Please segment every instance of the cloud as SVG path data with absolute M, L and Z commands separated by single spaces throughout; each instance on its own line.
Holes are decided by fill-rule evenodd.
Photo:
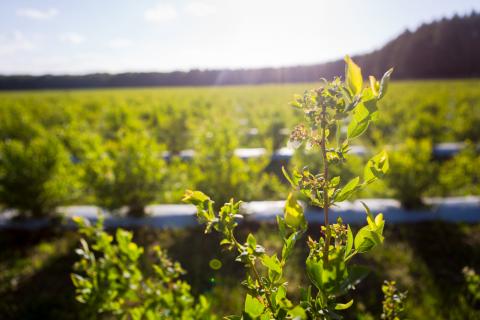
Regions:
M 20 31 L 16 31 L 9 35 L 4 35 L 0 34 L 0 42 L 3 44 L 0 47 L 0 56 L 12 55 L 16 54 L 21 51 L 30 51 L 35 49 L 35 45 L 33 41 L 27 37 Z
M 202 17 L 207 16 L 213 14 L 217 11 L 215 6 L 212 6 L 214 5 L 203 2 L 198 1 L 195 1 L 188 3 L 185 8 L 185 11 L 191 15 L 199 17 Z
M 118 49 L 129 47 L 132 45 L 132 41 L 128 39 L 124 38 L 113 38 L 115 39 L 111 39 L 108 43 L 107 41 L 107 46 L 111 48 Z
M 72 32 L 67 32 L 69 33 L 64 33 L 59 36 L 59 39 L 64 42 L 76 45 L 83 43 L 86 40 L 84 36 L 80 34 Z
M 167 4 L 158 4 L 158 5 L 145 11 L 144 16 L 145 20 L 149 22 L 155 23 L 167 21 L 175 19 L 178 16 L 177 11 L 175 7 L 171 5 Z
M 58 15 L 59 11 L 55 8 L 51 8 L 44 10 L 37 9 L 33 8 L 23 8 L 16 11 L 17 16 L 19 16 L 28 18 L 36 20 L 47 20 L 52 18 Z

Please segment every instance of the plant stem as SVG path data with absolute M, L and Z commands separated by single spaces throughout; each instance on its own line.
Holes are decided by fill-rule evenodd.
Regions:
M 275 315 L 275 311 L 271 300 L 269 296 L 269 292 L 263 287 L 261 281 L 260 282 L 260 277 L 258 272 L 253 261 L 250 261 L 250 264 L 257 281 L 258 282 L 260 287 L 262 287 L 263 291 L 265 292 L 265 296 L 269 307 L 273 315 Z
M 330 238 L 329 213 L 329 206 L 328 183 L 328 164 L 326 146 L 326 134 L 327 120 L 326 118 L 327 114 L 326 109 L 326 105 L 322 105 L 321 122 L 321 128 L 322 132 L 321 141 L 321 148 L 323 159 L 323 165 L 324 169 L 323 176 L 324 180 L 323 185 L 323 198 L 324 220 L 324 224 L 326 229 L 325 240 L 325 244 L 323 254 L 324 264 L 328 263 L 329 255 Z
M 268 306 L 271 311 L 274 316 L 275 314 L 275 310 L 273 306 L 273 304 L 269 296 L 269 291 L 262 285 L 260 276 L 253 261 L 249 260 L 250 267 L 253 271 L 254 276 L 259 285 L 265 293 L 266 301 L 267 299 Z M 243 250 L 243 245 L 239 244 L 232 232 L 232 240 L 233 240 L 238 251 L 240 254 Z

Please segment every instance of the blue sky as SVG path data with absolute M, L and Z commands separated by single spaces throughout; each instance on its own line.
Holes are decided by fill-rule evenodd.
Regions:
M 457 13 L 464 14 L 475 10 L 480 11 L 480 0 L 361 0 L 328 0 L 240 0 L 179 0 L 175 1 L 143 0 L 38 0 L 8 1 L 0 1 L 0 74 L 45 74 L 139 71 L 162 71 L 216 68 L 234 68 L 307 64 L 328 61 L 349 54 L 365 53 L 380 47 L 407 28 L 414 29 L 422 23 Z

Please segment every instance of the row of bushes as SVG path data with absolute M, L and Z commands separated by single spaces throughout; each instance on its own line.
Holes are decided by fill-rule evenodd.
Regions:
M 276 176 L 265 172 L 268 167 L 268 157 L 247 161 L 234 157 L 233 150 L 239 147 L 264 147 L 271 151 L 286 145 L 286 137 L 283 128 L 293 128 L 299 117 L 287 103 L 294 92 L 303 91 L 303 85 L 281 86 L 146 90 L 119 90 L 29 93 L 3 93 L 0 100 L 0 206 L 19 209 L 25 216 L 42 216 L 52 213 L 55 206 L 76 203 L 93 203 L 109 209 L 118 209 L 127 205 L 131 214 L 141 214 L 145 205 L 152 202 L 177 203 L 185 188 L 198 188 L 215 195 L 217 203 L 228 201 L 230 194 L 248 200 L 278 199 L 284 196 L 285 187 Z M 480 122 L 479 107 L 480 99 L 475 81 L 455 82 L 405 82 L 392 84 L 390 94 L 381 106 L 383 116 L 368 133 L 357 141 L 377 152 L 378 145 L 395 145 L 400 147 L 389 152 L 392 159 L 391 173 L 385 182 L 376 183 L 369 191 L 361 191 L 360 197 L 396 197 L 408 208 L 420 205 L 422 197 L 480 194 L 478 166 L 480 159 L 473 145 L 478 143 Z M 472 141 L 462 153 L 447 162 L 433 162 L 431 158 L 432 142 Z M 352 167 L 337 169 L 344 182 L 360 173 L 366 159 L 354 158 Z M 166 149 L 175 154 L 189 148 L 195 149 L 196 156 L 191 162 L 182 162 L 175 156 L 167 163 L 161 155 Z M 292 162 L 293 166 L 319 167 L 321 158 L 297 152 Z
M 190 162 L 184 162 L 174 155 L 168 162 L 163 159 L 164 148 L 146 133 L 126 131 L 119 133 L 115 139 L 103 140 L 100 136 L 93 134 L 83 135 L 81 145 L 76 140 L 77 148 L 75 154 L 55 135 L 38 136 L 27 141 L 16 139 L 3 140 L 0 144 L 0 201 L 5 207 L 18 209 L 20 214 L 25 217 L 40 217 L 54 214 L 57 206 L 75 203 L 94 203 L 111 210 L 116 210 L 127 207 L 129 215 L 144 215 L 145 206 L 153 202 L 172 203 L 179 202 L 181 195 L 186 188 L 197 186 L 216 194 L 219 202 L 227 201 L 230 194 L 237 194 L 247 199 L 268 199 L 276 196 L 283 187 L 277 177 L 264 171 L 268 163 L 267 159 L 246 162 L 232 154 L 236 146 L 234 133 L 223 130 L 220 132 L 211 132 L 203 137 L 205 144 L 209 145 L 208 152 L 200 153 Z
M 384 197 L 391 197 L 399 200 L 404 208 L 408 209 L 419 208 L 425 205 L 423 201 L 424 197 L 440 197 L 474 195 L 480 195 L 480 173 L 478 169 L 480 165 L 480 156 L 475 145 L 467 141 L 465 148 L 458 154 L 450 159 L 442 161 L 433 161 L 432 156 L 432 142 L 428 139 L 416 139 L 408 138 L 401 144 L 388 150 L 390 161 L 390 171 L 383 181 L 376 182 L 369 190 L 359 192 L 358 196 L 367 198 Z M 361 175 L 366 159 L 358 156 L 349 156 L 349 160 L 352 165 L 348 167 L 341 165 L 334 169 L 334 175 L 339 175 L 345 182 L 356 176 Z M 293 165 L 298 166 L 307 163 L 309 167 L 316 168 L 321 165 L 321 159 L 311 154 L 297 153 L 293 160 Z
M 163 157 L 164 148 L 145 132 L 122 131 L 115 139 L 106 140 L 95 134 L 85 134 L 77 140 L 75 148 L 69 147 L 56 135 L 40 135 L 30 140 L 8 139 L 0 142 L 0 201 L 5 208 L 15 208 L 24 216 L 40 217 L 53 214 L 57 206 L 78 203 L 92 203 L 111 210 L 127 207 L 130 215 L 143 215 L 145 206 L 151 203 L 178 203 L 184 190 L 188 188 L 199 188 L 216 195 L 217 204 L 226 202 L 232 194 L 247 200 L 280 199 L 285 193 L 285 186 L 275 174 L 265 172 L 269 162 L 268 157 L 252 160 L 243 160 L 235 156 L 233 151 L 238 145 L 238 139 L 228 126 L 204 128 L 208 134 L 200 136 L 199 145 L 208 146 L 199 150 L 191 161 L 186 162 L 175 156 L 167 162 Z M 480 194 L 480 173 L 477 169 L 480 165 L 480 158 L 473 145 L 469 145 L 459 154 L 452 159 L 440 163 L 431 161 L 431 143 L 427 140 L 408 140 L 397 149 L 390 151 L 391 171 L 385 182 L 374 184 L 372 190 L 359 193 L 359 197 L 381 197 L 392 196 L 400 200 L 406 209 L 422 206 L 422 197 Z M 352 167 L 339 169 L 334 173 L 346 181 L 359 174 L 364 164 L 363 158 L 351 156 Z M 321 159 L 298 151 L 291 164 L 297 167 L 302 163 L 314 168 L 320 165 Z

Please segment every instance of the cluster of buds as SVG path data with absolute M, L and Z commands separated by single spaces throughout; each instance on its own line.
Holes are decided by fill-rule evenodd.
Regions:
M 303 124 L 300 124 L 295 127 L 291 133 L 289 139 L 289 146 L 294 148 L 298 148 L 303 142 L 304 140 L 308 138 L 308 131 Z

